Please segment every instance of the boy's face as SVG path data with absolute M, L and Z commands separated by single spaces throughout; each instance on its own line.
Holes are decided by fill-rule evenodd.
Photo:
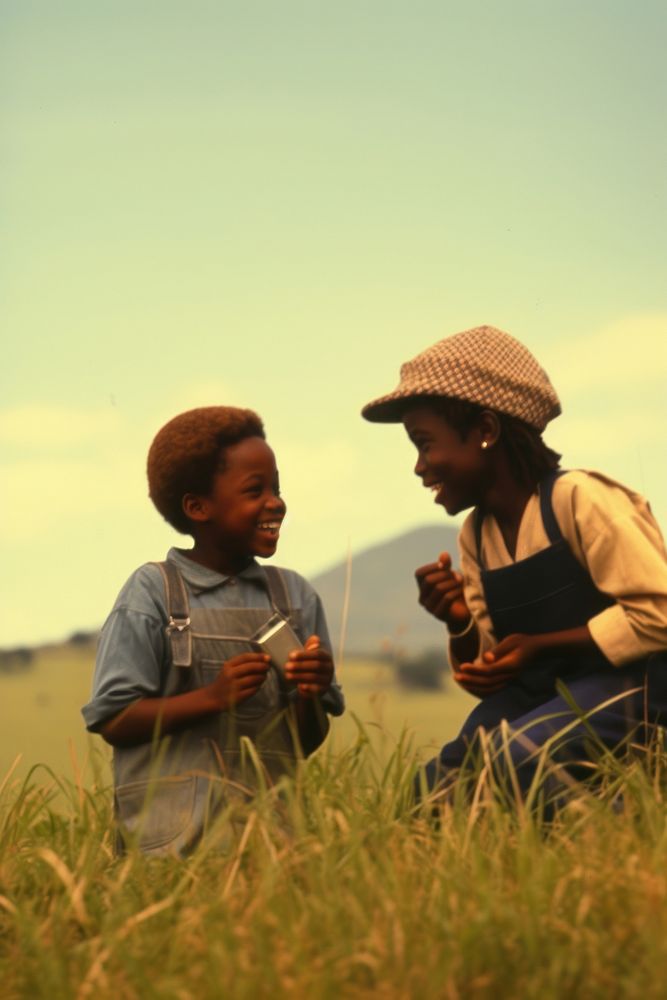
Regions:
M 215 474 L 210 494 L 200 500 L 207 516 L 201 520 L 208 526 L 216 548 L 232 561 L 254 556 L 268 557 L 274 554 L 277 547 L 280 528 L 286 512 L 286 505 L 280 496 L 278 472 L 273 451 L 261 437 L 250 437 L 224 449 L 224 471 Z
M 472 428 L 463 441 L 458 430 L 450 426 L 444 417 L 427 405 L 415 405 L 404 413 L 403 422 L 408 435 L 418 450 L 418 456 L 414 471 L 422 480 L 424 486 L 435 492 L 434 502 L 444 507 L 448 514 L 453 515 L 480 503 L 488 484 L 486 453 L 481 446 L 482 437 L 479 430 Z

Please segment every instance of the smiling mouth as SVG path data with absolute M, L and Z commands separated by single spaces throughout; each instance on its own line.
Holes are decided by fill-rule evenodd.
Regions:
M 445 487 L 445 485 L 442 481 L 429 484 L 425 484 L 426 488 L 430 490 L 434 496 L 434 502 L 438 502 L 441 494 Z
M 261 531 L 271 535 L 277 537 L 279 533 L 281 525 L 281 521 L 268 521 L 259 523 L 257 527 Z

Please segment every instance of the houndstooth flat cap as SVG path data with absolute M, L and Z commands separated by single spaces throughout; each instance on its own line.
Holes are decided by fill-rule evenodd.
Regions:
M 370 402 L 362 409 L 362 416 L 373 422 L 400 422 L 407 402 L 424 397 L 446 396 L 474 403 L 518 418 L 542 432 L 547 423 L 561 412 L 559 399 L 547 375 L 527 348 L 510 335 L 490 326 L 481 326 L 442 339 L 400 367 L 400 383 L 393 392 Z

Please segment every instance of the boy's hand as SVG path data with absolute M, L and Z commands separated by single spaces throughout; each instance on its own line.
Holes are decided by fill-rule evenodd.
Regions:
M 512 634 L 504 639 L 492 650 L 485 652 L 479 661 L 472 663 L 463 663 L 453 670 L 454 679 L 468 692 L 481 698 L 501 690 L 517 676 L 520 671 L 536 658 L 542 648 L 542 644 L 539 636 L 520 634 Z
M 224 662 L 215 681 L 208 687 L 219 706 L 219 710 L 224 711 L 256 694 L 266 677 L 270 662 L 270 658 L 267 654 L 255 652 L 244 652 Z
M 445 623 L 452 632 L 458 632 L 465 628 L 470 620 L 470 614 L 463 595 L 462 575 L 451 569 L 451 558 L 448 553 L 442 552 L 437 563 L 426 565 L 417 569 L 415 575 L 419 591 L 419 603 L 430 613 L 439 620 Z
M 321 695 L 330 687 L 333 678 L 334 670 L 333 660 L 329 651 L 320 645 L 320 639 L 316 636 L 312 636 L 307 639 L 303 649 L 292 651 L 285 666 L 285 676 L 287 680 L 297 685 L 297 689 L 300 696 L 309 698 Z

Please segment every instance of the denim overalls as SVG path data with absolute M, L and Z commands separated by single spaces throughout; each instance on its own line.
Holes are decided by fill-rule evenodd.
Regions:
M 551 749 L 551 758 L 566 761 L 584 760 L 590 755 L 584 745 L 592 730 L 603 745 L 612 750 L 630 737 L 645 740 L 648 734 L 641 724 L 667 721 L 667 653 L 660 652 L 621 667 L 613 667 L 597 648 L 587 653 L 575 652 L 549 656 L 531 664 L 500 692 L 486 696 L 470 714 L 457 738 L 444 746 L 438 757 L 427 764 L 426 777 L 431 788 L 462 764 L 480 726 L 491 732 L 505 719 L 523 736 L 510 744 L 510 753 L 523 789 L 529 785 L 534 772 L 535 751 L 577 717 L 567 699 L 557 693 L 557 681 L 562 681 L 579 709 L 587 712 L 611 698 L 618 700 L 589 716 L 585 725 L 577 724 Z M 476 510 L 475 527 L 478 560 L 487 607 L 498 641 L 513 633 L 538 634 L 577 628 L 614 603 L 613 599 L 598 590 L 563 538 L 552 509 L 552 490 L 561 469 L 544 478 L 539 487 L 541 517 L 551 545 L 525 559 L 495 570 L 485 569 L 481 553 L 482 510 Z
M 115 805 L 120 828 L 147 854 L 184 853 L 198 841 L 209 819 L 235 797 L 244 797 L 258 779 L 257 757 L 242 739 L 247 736 L 259 753 L 263 775 L 270 781 L 289 771 L 299 753 L 288 690 L 272 667 L 256 694 L 231 710 L 204 717 L 189 728 L 149 743 L 114 749 Z M 162 695 L 169 698 L 213 682 L 225 660 L 254 648 L 251 637 L 275 611 L 288 619 L 298 634 L 301 626 L 300 612 L 290 606 L 287 586 L 278 568 L 262 567 L 273 610 L 253 607 L 190 610 L 186 586 L 177 567 L 169 561 L 158 564 L 164 577 L 169 618 L 167 629 L 171 654 Z

